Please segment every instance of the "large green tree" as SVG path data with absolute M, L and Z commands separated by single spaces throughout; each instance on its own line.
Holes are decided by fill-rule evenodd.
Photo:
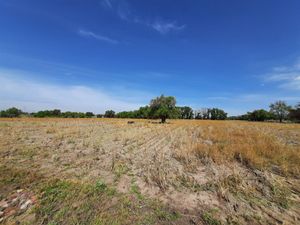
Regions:
M 291 107 L 287 105 L 284 101 L 276 101 L 276 102 L 271 104 L 270 107 L 270 112 L 273 113 L 280 122 L 280 123 L 285 119 L 286 119 L 288 115 L 291 108 Z
M 160 118 L 162 123 L 165 123 L 167 118 L 177 118 L 179 115 L 179 111 L 176 107 L 176 101 L 175 97 L 171 96 L 167 96 L 161 95 L 161 96 L 151 100 L 150 105 L 150 109 L 149 114 L 151 118 Z

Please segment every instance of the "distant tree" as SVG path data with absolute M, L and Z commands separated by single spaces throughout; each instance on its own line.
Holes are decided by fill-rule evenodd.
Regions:
M 115 112 L 112 110 L 109 110 L 105 111 L 104 117 L 107 118 L 114 118 L 115 116 Z
M 124 111 L 120 112 L 115 115 L 118 118 L 148 118 L 149 116 L 150 109 L 149 106 L 144 106 L 146 107 L 141 107 L 137 110 L 131 111 Z
M 188 107 L 189 106 L 186 106 L 182 107 L 177 107 L 178 111 L 179 109 L 180 114 L 180 118 L 183 119 L 192 119 L 194 115 L 192 108 Z
M 35 113 L 32 113 L 32 116 L 41 118 L 48 117 L 52 117 L 69 118 L 82 118 L 86 117 L 85 114 L 86 113 L 78 112 L 71 112 L 69 111 L 65 112 L 61 112 L 61 110 L 57 109 L 53 109 L 55 110 L 49 110 L 39 111 Z
M 167 96 L 161 95 L 161 96 L 151 100 L 150 105 L 150 114 L 149 114 L 151 118 L 160 118 L 162 123 L 165 123 L 167 118 L 174 118 L 178 117 L 179 113 L 178 109 L 176 107 L 176 101 L 175 97 L 171 96 Z
M 18 117 L 22 114 L 24 113 L 19 109 L 15 108 L 17 107 L 13 107 L 11 108 L 10 108 L 6 110 L 1 111 L 0 113 L 0 117 L 8 117 L 12 118 L 14 117 Z
M 292 109 L 290 109 L 289 116 L 290 119 L 294 121 L 300 122 L 300 103 L 299 103 Z
M 246 121 L 250 120 L 250 114 L 252 113 L 248 112 L 247 114 L 243 114 L 236 117 L 237 120 L 248 120 Z
M 281 123 L 283 119 L 286 119 L 288 115 L 291 108 L 291 107 L 287 105 L 284 101 L 278 101 L 276 102 L 271 104 L 270 107 L 270 112 L 273 113 L 280 122 Z
M 211 110 L 208 108 L 202 108 L 201 110 L 202 114 L 202 118 L 205 119 L 210 119 L 211 115 Z
M 115 116 L 115 117 L 120 118 L 130 118 L 131 114 L 130 116 L 131 113 L 128 111 L 124 111 L 117 113 Z
M 92 112 L 86 112 L 85 115 L 85 117 L 90 118 L 94 116 L 94 113 Z
M 69 111 L 63 113 L 62 112 L 61 117 L 66 118 L 74 118 L 75 116 L 75 114 Z
M 60 110 L 58 109 L 53 109 L 55 110 L 50 110 L 38 111 L 38 112 L 33 114 L 34 117 L 62 117 L 62 114 Z
M 208 108 L 203 108 L 199 110 L 195 110 L 194 115 L 195 115 L 195 119 L 210 119 L 210 109 Z
M 215 108 L 211 108 L 213 109 L 209 109 L 210 117 L 211 120 L 225 120 L 227 117 L 227 113 L 226 113 L 221 109 Z
M 3 111 L 0 111 L 0 117 L 8 117 L 5 110 L 1 110 Z
M 273 118 L 275 116 L 272 113 L 267 111 L 263 109 L 258 109 L 260 110 L 255 110 L 252 112 L 248 113 L 248 119 L 252 121 L 263 121 L 268 120 Z
M 51 111 L 51 116 L 56 117 L 60 117 L 61 113 L 61 110 L 57 109 L 53 109 L 55 110 Z
M 239 116 L 230 116 L 226 118 L 228 119 L 226 120 L 239 120 Z
M 136 111 L 136 117 L 138 118 L 142 118 L 146 119 L 144 118 L 149 118 L 150 108 L 149 106 L 144 106 L 146 107 L 140 107 L 139 110 Z
M 105 116 L 102 114 L 97 114 L 96 117 L 99 118 L 103 118 Z
M 196 119 L 203 119 L 201 117 L 200 110 L 194 110 L 193 112 L 195 120 Z

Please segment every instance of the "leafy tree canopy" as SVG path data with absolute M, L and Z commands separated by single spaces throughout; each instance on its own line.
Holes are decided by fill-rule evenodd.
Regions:
M 291 107 L 287 105 L 284 101 L 276 101 L 278 102 L 273 103 L 269 106 L 270 108 L 270 112 L 274 113 L 274 114 L 279 121 L 282 122 L 282 120 L 287 118 L 288 115 L 290 110 L 291 110 Z
M 150 105 L 150 117 L 154 118 L 158 118 L 161 119 L 161 122 L 164 123 L 166 122 L 166 119 L 170 118 L 174 118 L 178 117 L 179 113 L 179 111 L 176 107 L 176 101 L 175 97 L 171 96 L 167 96 L 161 95 L 161 96 L 151 100 Z
M 114 118 L 115 116 L 115 111 L 111 110 L 106 110 L 108 111 L 105 111 L 104 117 L 107 118 Z

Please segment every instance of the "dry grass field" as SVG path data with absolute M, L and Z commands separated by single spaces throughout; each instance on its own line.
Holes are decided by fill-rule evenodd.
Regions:
M 0 119 L 0 223 L 7 224 L 45 224 L 49 225 L 70 224 L 204 224 L 212 225 L 227 224 L 300 224 L 300 124 L 259 123 L 232 121 L 214 121 L 170 120 L 168 124 L 160 124 L 145 120 L 135 120 L 135 124 L 128 124 L 126 119 Z

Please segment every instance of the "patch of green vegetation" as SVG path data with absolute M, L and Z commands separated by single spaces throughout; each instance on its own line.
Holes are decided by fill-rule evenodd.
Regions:
M 21 152 L 21 155 L 27 158 L 32 159 L 36 154 L 37 149 L 33 147 L 27 146 L 29 147 L 24 147 Z
M 217 183 L 209 181 L 210 182 L 204 183 L 206 184 L 196 185 L 194 186 L 194 190 L 197 191 L 207 191 L 214 192 L 218 190 L 219 186 L 218 187 Z
M 169 221 L 174 221 L 178 219 L 179 217 L 180 219 L 180 215 L 179 213 L 174 211 L 175 212 L 171 212 L 164 210 L 165 209 L 159 207 L 155 210 L 155 214 L 160 220 Z
M 83 184 L 66 180 L 43 178 L 24 170 L 20 170 L 4 167 L 0 167 L 0 172 L 4 175 L 0 177 L 0 195 L 6 196 L 7 193 L 19 188 L 29 187 L 35 193 L 38 198 L 38 204 L 34 206 L 35 219 L 34 224 L 55 225 L 61 224 L 100 225 L 113 224 L 117 225 L 128 224 L 158 224 L 167 223 L 170 221 L 174 221 L 179 217 L 178 213 L 172 211 L 161 203 L 157 201 L 149 199 L 141 195 L 139 188 L 133 183 L 131 188 L 131 192 L 127 194 L 118 193 L 115 188 L 108 185 L 101 180 L 93 184 L 89 183 Z
M 216 182 L 210 181 L 204 184 L 199 184 L 195 182 L 192 181 L 185 176 L 180 176 L 179 182 L 180 180 L 180 185 L 193 191 L 193 192 L 208 191 L 214 192 L 214 191 L 218 190 L 218 186 Z
M 58 225 L 58 223 L 54 222 L 50 222 L 46 225 Z
M 105 183 L 99 180 L 95 185 L 89 185 L 75 183 L 68 181 L 55 180 L 50 182 L 45 183 L 39 191 L 42 193 L 40 199 L 40 204 L 36 208 L 37 222 L 46 220 L 48 224 L 91 224 L 91 222 L 98 213 L 103 206 L 104 208 L 111 197 L 106 193 L 109 189 Z
M 242 199 L 246 200 L 250 205 L 259 205 L 263 206 L 268 207 L 269 203 L 267 200 L 268 199 L 261 198 L 260 196 L 256 196 L 254 192 L 248 191 L 250 192 L 246 192 L 245 190 L 239 190 L 235 192 L 234 195 L 239 198 Z
M 0 196 L 4 195 L 17 188 L 23 187 L 21 188 L 29 187 L 35 184 L 36 182 L 41 180 L 41 177 L 31 171 L 27 171 L 20 169 L 13 168 L 3 165 L 5 166 L 0 166 L 0 175 L 1 173 L 0 180 Z
M 113 195 L 117 194 L 117 192 L 116 188 L 112 187 L 108 187 L 106 183 L 105 185 L 105 182 L 101 180 L 98 180 L 95 185 L 95 191 L 98 192 L 103 193 L 104 191 L 106 195 L 107 194 L 109 196 L 115 196 Z
M 126 174 L 129 170 L 128 166 L 126 164 L 122 163 L 117 163 L 116 165 L 115 163 L 113 170 L 116 176 L 116 181 L 119 180 L 122 175 Z
M 220 225 L 222 224 L 221 221 L 220 221 L 215 218 L 214 217 L 210 212 L 206 212 L 204 213 L 203 213 L 201 217 L 202 217 L 202 218 L 205 223 L 205 224 L 210 225 Z
M 75 144 L 75 140 L 73 139 L 68 139 L 67 142 L 67 144 Z
M 69 197 L 70 197 L 71 191 L 72 188 L 70 183 L 65 181 L 60 181 L 58 180 L 48 185 L 48 184 L 41 189 L 42 194 L 41 199 L 40 207 L 37 208 L 37 214 L 41 216 L 51 215 L 52 214 L 53 218 L 57 218 L 57 220 L 64 217 L 65 213 L 62 213 L 60 209 L 64 209 L 66 206 L 65 207 L 64 202 L 68 196 Z M 57 222 L 55 221 L 50 221 L 53 222 Z M 55 214 L 52 213 L 55 212 Z
M 265 193 L 261 191 L 261 194 L 265 197 L 261 198 L 260 194 L 255 194 L 255 191 L 238 189 L 237 188 L 235 192 L 233 192 L 236 196 L 245 200 L 250 204 L 259 205 L 257 206 L 262 205 L 266 207 L 270 207 L 270 204 L 274 203 L 280 207 L 285 209 L 289 209 L 293 203 L 290 199 L 291 192 L 288 188 L 283 186 L 276 183 L 277 184 L 268 184 L 268 188 L 270 188 L 270 194 L 266 195 Z
M 143 200 L 144 198 L 144 197 L 141 193 L 139 187 L 134 183 L 132 183 L 131 188 L 131 193 L 135 194 L 139 200 Z
M 102 181 L 100 180 L 96 182 L 95 189 L 98 191 L 103 192 L 107 189 L 107 185 Z
M 229 225 L 239 225 L 240 224 L 237 218 L 233 218 L 230 214 L 226 219 L 226 223 Z
M 281 207 L 285 209 L 288 209 L 290 207 L 291 203 L 289 197 L 291 194 L 290 190 L 289 189 L 278 184 L 273 184 L 272 186 L 271 184 L 272 197 L 272 201 L 274 202 Z
M 227 177 L 222 180 L 221 179 L 220 185 L 225 188 L 228 188 L 231 193 L 235 193 L 239 188 L 239 184 L 240 185 L 242 180 L 239 176 L 235 175 L 232 174 L 232 175 L 227 176 Z
M 160 221 L 173 221 L 178 218 L 178 214 L 169 211 L 158 203 L 154 203 L 152 200 L 146 199 L 141 195 L 137 185 L 132 185 L 131 194 L 125 194 L 117 193 L 115 189 L 110 187 L 101 180 L 97 181 L 95 185 L 72 183 L 74 182 L 56 180 L 45 184 L 41 190 L 42 196 L 41 194 L 40 204 L 36 207 L 37 222 L 44 221 L 54 224 L 92 224 L 96 225 L 101 224 L 127 224 L 130 220 L 135 224 L 146 224 L 143 222 L 148 221 L 148 224 L 154 224 Z M 113 197 L 116 201 L 111 201 Z

